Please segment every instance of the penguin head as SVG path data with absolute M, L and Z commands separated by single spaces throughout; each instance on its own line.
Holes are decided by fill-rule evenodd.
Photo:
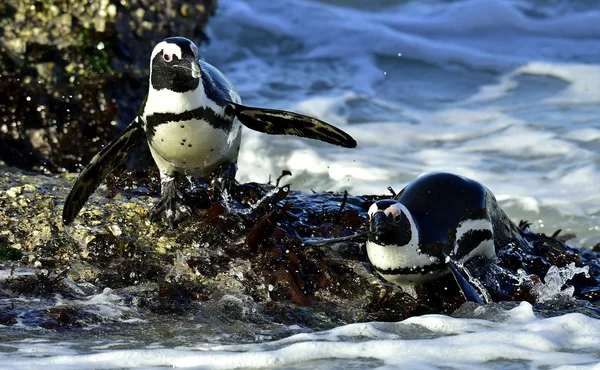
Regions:
M 172 37 L 164 40 L 156 45 L 151 55 L 150 68 L 150 84 L 151 89 L 158 90 L 167 89 L 176 92 L 181 93 L 194 90 L 199 86 L 202 73 L 199 60 L 198 48 L 193 42 L 186 38 L 182 37 Z
M 415 221 L 408 209 L 400 202 L 393 200 L 381 200 L 372 204 L 368 211 L 368 217 L 369 227 L 368 238 L 370 242 L 383 246 L 389 246 L 402 247 L 411 245 L 414 246 L 419 246 L 419 238 L 417 226 Z

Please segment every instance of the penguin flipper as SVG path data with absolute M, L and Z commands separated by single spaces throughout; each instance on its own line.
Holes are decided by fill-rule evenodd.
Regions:
M 320 120 L 296 113 L 286 111 L 270 109 L 249 107 L 231 102 L 228 105 L 233 109 L 233 113 L 243 125 L 253 130 L 273 135 L 290 135 L 313 139 L 348 148 L 355 148 L 357 144 L 353 138 L 342 130 Z
M 136 117 L 132 123 L 112 141 L 93 157 L 90 163 L 80 173 L 64 203 L 62 217 L 64 225 L 69 225 L 75 218 L 88 199 L 99 186 L 104 178 L 117 166 L 124 160 L 143 136 L 144 129 L 140 123 L 140 118 Z
M 476 288 L 471 284 L 460 267 L 455 263 L 451 259 L 447 258 L 446 262 L 460 289 L 463 295 L 467 301 L 474 302 L 479 305 L 483 305 L 487 302 L 483 295 L 478 292 Z

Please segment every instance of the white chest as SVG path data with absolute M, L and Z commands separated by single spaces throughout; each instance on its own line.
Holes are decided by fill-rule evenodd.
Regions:
M 422 273 L 432 265 L 440 263 L 439 259 L 419 252 L 417 245 L 410 244 L 402 247 L 391 245 L 382 246 L 369 240 L 366 244 L 368 257 L 372 264 L 377 268 L 381 270 L 406 270 L 405 273 L 397 273 L 399 274 L 379 272 L 384 279 L 399 285 L 409 285 L 413 284 L 418 285 L 434 279 L 448 272 L 446 268 L 442 267 L 438 271 Z
M 416 286 L 424 284 L 430 282 L 450 273 L 449 269 L 443 266 L 442 268 L 427 272 L 423 273 L 419 272 L 419 270 L 415 270 L 415 273 L 409 274 L 386 274 L 379 271 L 379 275 L 386 280 L 401 287 L 405 290 L 412 286 Z
M 231 131 L 227 132 L 221 129 L 215 128 L 203 120 L 193 120 L 170 122 L 156 126 L 154 134 L 149 144 L 156 159 L 157 155 L 174 168 L 170 170 L 182 170 L 187 174 L 201 176 L 207 175 L 222 164 L 237 161 L 241 137 L 241 127 L 236 118 L 233 123 Z M 161 167 L 158 159 L 157 164 Z
M 207 175 L 223 164 L 237 162 L 241 136 L 241 123 L 236 119 L 231 122 L 225 122 L 224 107 L 218 105 L 207 97 L 201 83 L 197 89 L 183 93 L 178 93 L 164 89 L 160 90 L 150 90 L 144 110 L 144 122 L 146 123 L 151 153 L 160 170 L 165 173 L 181 172 L 187 175 L 202 176 Z M 234 100 L 240 100 L 237 95 Z
M 420 253 L 417 245 L 410 244 L 405 246 L 399 246 L 389 245 L 383 246 L 369 240 L 366 244 L 368 257 L 372 264 L 383 270 L 388 270 L 412 268 L 417 267 L 428 266 L 435 263 L 441 262 L 435 257 Z

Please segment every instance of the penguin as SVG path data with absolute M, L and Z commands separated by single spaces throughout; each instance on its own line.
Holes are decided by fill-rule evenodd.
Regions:
M 513 223 L 499 206 L 492 192 L 480 183 L 462 176 L 449 173 L 436 172 L 424 175 L 406 186 L 403 190 L 392 199 L 378 201 L 372 204 L 368 211 L 368 230 L 366 248 L 368 257 L 375 270 L 386 280 L 399 286 L 414 296 L 415 287 L 434 281 L 448 274 L 452 274 L 467 299 L 479 302 L 484 301 L 473 292 L 473 288 L 465 276 L 470 276 L 469 272 L 461 269 L 465 263 L 476 258 L 482 258 L 487 261 L 493 260 L 498 252 L 512 245 L 523 245 L 527 243 L 521 235 L 518 227 Z
M 347 148 L 356 148 L 356 141 L 344 131 L 317 119 L 291 112 L 242 105 L 240 96 L 230 81 L 215 67 L 200 59 L 197 46 L 186 37 L 170 37 L 155 45 L 150 58 L 149 91 L 136 116 L 130 125 L 97 154 L 79 175 L 65 201 L 62 218 L 65 225 L 71 224 L 87 200 L 109 173 L 124 160 L 145 134 L 153 158 L 160 172 L 161 190 L 160 200 L 151 208 L 149 215 L 151 221 L 165 220 L 172 229 L 192 212 L 186 201 L 186 195 L 178 190 L 176 179 L 178 173 L 190 178 L 198 178 L 213 174 L 212 186 L 220 192 L 227 190 L 235 178 L 241 138 L 242 126 L 271 135 L 291 135 L 318 140 Z

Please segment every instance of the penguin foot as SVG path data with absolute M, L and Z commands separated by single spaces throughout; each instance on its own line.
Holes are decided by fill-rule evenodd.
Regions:
M 177 189 L 176 186 L 175 181 L 164 183 L 161 193 L 161 199 L 151 209 L 149 213 L 149 218 L 151 222 L 154 222 L 162 220 L 166 221 L 171 229 L 173 229 L 183 220 L 192 214 L 192 209 L 187 205 L 189 202 L 186 195 Z
M 235 176 L 237 171 L 237 165 L 233 163 L 222 166 L 213 173 L 213 178 L 211 182 L 210 187 L 215 190 L 213 193 L 212 201 L 218 201 L 223 200 L 224 196 L 224 192 L 228 191 L 232 186 L 235 180 Z

